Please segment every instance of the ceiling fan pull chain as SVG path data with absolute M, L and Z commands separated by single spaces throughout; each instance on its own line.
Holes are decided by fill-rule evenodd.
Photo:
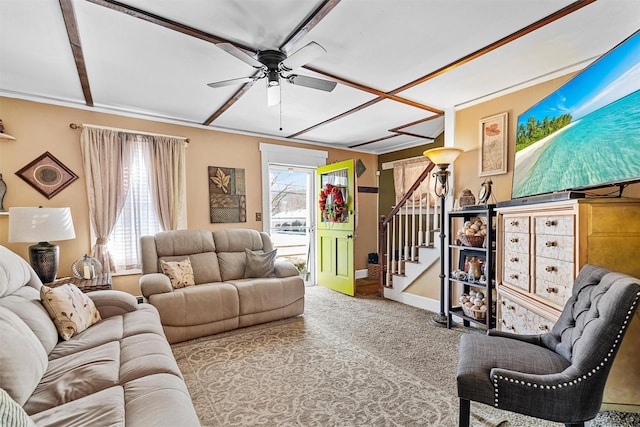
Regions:
M 283 130 L 282 125 L 282 87 L 281 84 L 279 88 L 280 92 L 280 99 L 279 108 L 280 118 L 279 116 L 280 123 L 279 130 L 281 131 Z

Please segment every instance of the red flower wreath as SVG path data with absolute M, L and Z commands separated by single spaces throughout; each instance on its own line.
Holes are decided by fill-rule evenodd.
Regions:
M 345 210 L 345 202 L 340 188 L 327 183 L 323 189 L 320 192 L 319 206 L 322 213 L 322 216 L 325 220 L 333 222 L 340 222 L 342 218 L 342 215 Z M 333 202 L 328 204 L 327 203 L 327 198 L 332 194 Z

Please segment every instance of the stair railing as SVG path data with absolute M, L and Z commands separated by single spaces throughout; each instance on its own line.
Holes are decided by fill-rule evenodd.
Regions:
M 434 163 L 430 163 L 387 216 L 381 215 L 379 223 L 379 234 L 378 261 L 381 267 L 379 271 L 379 293 L 383 296 L 385 287 L 391 288 L 393 275 L 404 275 L 407 262 L 418 262 L 418 246 L 433 246 L 433 232 L 437 227 L 437 209 L 431 206 L 430 200 L 431 196 L 429 190 L 423 195 L 422 183 L 430 174 L 434 167 Z M 418 192 L 418 203 L 413 195 Z

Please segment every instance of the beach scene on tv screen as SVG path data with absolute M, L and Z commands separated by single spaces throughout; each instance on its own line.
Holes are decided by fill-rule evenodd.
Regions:
M 640 32 L 637 32 L 591 65 L 559 89 L 519 116 L 516 131 L 516 149 L 512 193 L 512 198 L 518 198 L 567 190 L 593 187 L 640 179 Z

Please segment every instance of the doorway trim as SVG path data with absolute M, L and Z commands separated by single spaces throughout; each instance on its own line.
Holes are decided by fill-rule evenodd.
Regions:
M 260 143 L 259 147 L 261 154 L 262 197 L 262 227 L 264 232 L 269 233 L 271 228 L 269 211 L 270 207 L 270 165 L 279 166 L 286 166 L 317 169 L 316 168 L 327 164 L 328 151 L 302 148 L 280 145 L 264 143 Z M 314 243 L 316 238 L 316 230 L 315 223 L 312 231 Z M 316 182 L 312 179 L 312 185 Z

